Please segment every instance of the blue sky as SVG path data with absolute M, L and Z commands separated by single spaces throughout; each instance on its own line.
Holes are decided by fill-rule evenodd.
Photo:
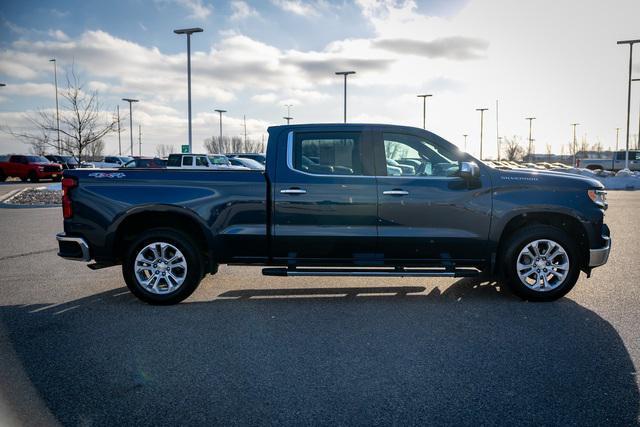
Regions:
M 617 39 L 640 37 L 634 17 L 640 16 L 640 3 L 634 0 L 621 0 L 615 9 L 597 0 L 540 0 L 533 4 L 503 0 L 359 0 L 349 1 L 303 0 L 225 1 L 189 0 L 42 1 L 7 1 L 0 12 L 0 80 L 8 85 L 0 90 L 0 124 L 27 130 L 29 125 L 24 116 L 30 111 L 52 108 L 53 96 L 50 57 L 57 57 L 61 86 L 72 62 L 89 90 L 98 90 L 106 114 L 114 110 L 122 97 L 140 97 L 133 118 L 142 126 L 146 153 L 152 155 L 156 144 L 182 145 L 186 135 L 185 38 L 172 34 L 174 28 L 200 26 L 206 31 L 193 37 L 194 141 L 198 145 L 218 127 L 214 108 L 226 108 L 225 129 L 227 134 L 240 134 L 245 114 L 250 136 L 261 139 L 268 125 L 281 123 L 285 104 L 293 104 L 294 122 L 328 122 L 341 120 L 341 82 L 332 73 L 342 68 L 355 68 L 359 73 L 350 80 L 349 120 L 421 125 L 421 106 L 414 96 L 421 92 L 433 93 L 428 106 L 428 127 L 455 143 L 460 143 L 462 133 L 469 133 L 469 151 L 477 150 L 479 127 L 476 107 L 489 106 L 485 137 L 490 141 L 500 135 L 527 135 L 526 116 L 535 115 L 534 132 L 539 153 L 549 144 L 559 153 L 570 138 L 569 122 L 581 122 L 580 136 L 592 143 L 614 144 L 615 128 L 625 126 L 625 77 L 627 52 L 614 44 Z M 0 132 L 0 152 L 26 151 L 24 145 Z M 495 127 L 495 100 L 500 99 L 500 129 Z M 634 118 L 639 104 L 640 88 L 634 90 Z M 107 138 L 107 151 L 114 152 L 114 136 Z M 495 152 L 495 142 L 484 151 Z

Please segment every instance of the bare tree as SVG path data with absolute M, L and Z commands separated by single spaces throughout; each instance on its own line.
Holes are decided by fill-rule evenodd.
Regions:
M 29 151 L 33 154 L 41 156 L 45 155 L 50 144 L 51 143 L 49 134 L 43 130 L 39 135 L 34 133 L 34 137 L 26 142 L 30 145 Z
M 62 100 L 60 115 L 60 133 L 64 139 L 61 150 L 75 157 L 79 162 L 91 146 L 102 141 L 103 137 L 116 130 L 117 120 L 114 113 L 112 117 L 106 116 L 102 111 L 97 91 L 85 92 L 81 81 L 72 66 L 71 72 L 67 74 L 67 83 L 65 88 L 61 90 Z M 27 113 L 26 117 L 36 130 L 31 132 L 16 132 L 6 127 L 2 130 L 7 132 L 33 147 L 47 147 L 58 151 L 58 142 L 53 136 L 58 131 L 55 112 L 40 110 L 34 113 Z
M 525 155 L 525 151 L 521 144 L 519 139 L 516 135 L 510 138 L 505 136 L 502 146 L 505 152 L 505 158 L 510 161 L 521 161 Z
M 578 152 L 583 154 L 581 156 L 586 158 L 588 156 L 589 146 L 590 148 L 586 135 L 584 135 L 579 143 Z
M 592 150 L 599 154 L 602 153 L 603 149 L 603 147 L 602 143 L 598 140 L 594 145 L 593 143 Z
M 547 162 L 551 162 L 552 151 L 552 147 L 551 144 L 547 143 L 545 147 L 546 149 L 547 158 Z
M 174 145 L 166 144 L 160 144 L 156 146 L 156 153 L 157 157 L 161 158 L 165 158 L 169 156 L 170 154 L 175 153 L 177 152 L 175 147 Z
M 93 160 L 97 160 L 99 158 L 103 157 L 104 149 L 105 145 L 103 140 L 101 139 L 100 139 L 89 145 L 86 149 L 85 154 Z
M 240 136 L 235 136 L 230 138 L 225 136 L 221 138 L 218 136 L 213 136 L 204 140 L 204 144 L 206 151 L 213 154 L 236 153 L 263 152 L 264 146 L 261 142 L 248 139 L 245 141 Z

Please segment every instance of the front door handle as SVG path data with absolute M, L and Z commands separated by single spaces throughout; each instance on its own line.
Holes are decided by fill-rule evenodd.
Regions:
M 383 195 L 387 195 L 402 196 L 410 194 L 408 193 L 410 192 L 398 189 L 394 189 L 394 190 L 383 191 Z
M 283 194 L 305 194 L 307 193 L 306 190 L 298 188 L 290 188 L 288 189 L 284 189 L 280 190 L 280 193 Z

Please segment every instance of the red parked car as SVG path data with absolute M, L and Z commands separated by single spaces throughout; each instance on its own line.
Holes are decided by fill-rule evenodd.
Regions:
M 51 179 L 55 181 L 60 181 L 62 177 L 62 166 L 56 163 L 52 163 L 44 157 L 33 155 L 11 155 L 0 159 L 0 181 L 4 181 L 9 177 L 17 177 L 24 181 L 30 180 L 32 182 L 37 182 L 42 179 Z

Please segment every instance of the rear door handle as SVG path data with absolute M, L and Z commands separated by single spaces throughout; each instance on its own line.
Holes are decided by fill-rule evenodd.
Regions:
M 306 194 L 307 192 L 306 190 L 298 188 L 290 188 L 288 189 L 284 189 L 280 190 L 280 193 L 283 194 Z
M 388 190 L 383 192 L 383 195 L 387 195 L 402 196 L 410 194 L 408 193 L 410 192 L 398 189 L 393 189 L 395 190 Z

